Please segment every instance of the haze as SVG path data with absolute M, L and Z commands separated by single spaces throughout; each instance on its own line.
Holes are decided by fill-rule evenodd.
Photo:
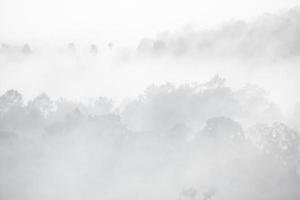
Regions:
M 38 1 L 0 0 L 0 200 L 87 200 L 242 200 L 300 200 L 300 194 L 300 97 L 299 93 L 300 33 L 300 8 L 295 1 L 248 0 L 202 1 L 157 1 L 132 0 L 92 1 L 66 0 Z

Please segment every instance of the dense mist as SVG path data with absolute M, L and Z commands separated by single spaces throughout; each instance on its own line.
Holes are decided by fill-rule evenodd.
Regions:
M 124 45 L 112 40 L 94 40 L 90 42 L 83 40 L 32 42 L 6 41 L 1 38 L 0 57 L 0 200 L 64 200 L 68 199 L 87 200 L 240 200 L 300 200 L 300 97 L 298 92 L 300 83 L 299 59 L 300 53 L 300 9 L 296 7 L 271 14 L 265 14 L 250 20 L 230 20 L 216 27 L 206 28 L 190 25 L 174 30 L 166 30 L 140 40 L 135 45 Z
M 291 120 L 287 125 L 277 106 L 269 100 L 262 89 L 249 85 L 236 90 L 226 86 L 225 80 L 216 75 L 208 82 L 175 86 L 171 84 L 150 87 L 136 99 L 116 107 L 111 99 L 100 97 L 86 104 L 63 99 L 53 101 L 46 94 L 42 94 L 25 103 L 17 90 L 9 90 L 0 96 L 0 121 L 1 163 L 0 167 L 1 181 L 1 199 L 140 199 L 254 199 L 298 199 L 300 195 L 298 188 L 300 179 L 299 152 L 299 135 Z

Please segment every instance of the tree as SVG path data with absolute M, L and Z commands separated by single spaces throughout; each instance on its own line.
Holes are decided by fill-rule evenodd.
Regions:
M 12 108 L 13 107 L 19 107 L 23 105 L 23 101 L 22 96 L 18 91 L 14 90 L 8 90 L 1 96 L 0 97 L 0 112 L 6 111 Z
M 76 51 L 76 47 L 74 43 L 72 42 L 68 44 L 68 50 L 72 52 L 75 52 Z
M 204 134 L 206 134 L 213 137 L 218 140 L 224 141 L 231 140 L 237 140 L 243 138 L 244 138 L 244 133 L 242 128 L 240 124 L 237 122 L 229 118 L 225 117 L 215 117 L 207 120 L 206 124 L 203 130 Z
M 25 44 L 24 45 L 22 49 L 23 54 L 31 54 L 32 52 L 30 45 L 27 43 Z
M 24 116 L 23 101 L 22 96 L 18 91 L 14 90 L 9 90 L 3 94 L 0 98 L 0 127 L 8 130 L 15 129 L 21 125 L 22 126 L 24 120 Z
M 248 130 L 248 136 L 257 147 L 267 154 L 275 156 L 285 164 L 293 162 L 297 163 L 299 159 L 299 151 L 298 149 L 300 142 L 298 133 L 283 123 L 275 122 L 271 126 L 264 124 L 258 124 Z
M 90 53 L 94 55 L 97 55 L 98 53 L 98 49 L 96 45 L 95 44 L 91 44 L 90 47 Z
M 47 94 L 43 94 L 45 93 L 42 94 L 38 96 L 33 100 L 29 102 L 27 107 L 29 108 L 31 113 L 35 115 L 40 115 L 44 117 L 46 117 L 54 108 L 54 104 Z

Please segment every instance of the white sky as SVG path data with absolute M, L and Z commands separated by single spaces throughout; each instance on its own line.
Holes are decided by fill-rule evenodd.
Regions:
M 254 16 L 260 15 L 266 12 L 272 12 L 293 7 L 300 3 L 299 0 L 183 0 L 109 0 L 105 1 L 101 0 L 0 0 L 0 41 L 19 42 L 29 41 L 30 42 L 53 42 L 54 40 L 91 41 L 105 41 L 110 40 L 117 41 L 121 43 L 135 42 L 145 36 L 152 36 L 157 32 L 167 30 L 173 30 L 181 27 L 187 24 L 194 24 L 202 26 L 209 26 L 223 22 L 232 19 L 248 19 Z

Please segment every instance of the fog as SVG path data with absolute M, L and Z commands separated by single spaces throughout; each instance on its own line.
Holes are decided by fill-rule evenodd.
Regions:
M 22 100 L 22 95 L 14 90 L 9 90 L 1 96 L 1 193 L 1 199 L 96 199 L 100 198 L 111 199 L 179 199 L 237 199 L 241 198 L 276 199 L 286 198 L 293 199 L 299 198 L 298 186 L 299 182 L 299 137 L 297 131 L 282 122 L 283 118 L 278 108 L 266 98 L 260 88 L 249 86 L 234 90 L 226 86 L 223 79 L 217 76 L 208 82 L 201 84 L 175 86 L 171 84 L 149 87 L 141 97 L 115 108 L 112 101 L 106 98 L 99 98 L 88 105 L 62 99 L 53 102 L 45 93 L 25 103 Z
M 280 105 L 285 112 L 291 112 L 294 106 L 299 100 L 297 93 L 298 80 L 299 46 L 299 8 L 296 8 L 260 16 L 248 21 L 235 20 L 227 22 L 213 29 L 206 29 L 189 26 L 173 31 L 162 32 L 151 38 L 142 39 L 137 45 L 124 46 L 112 41 L 90 43 L 84 42 L 78 43 L 66 41 L 65 43 L 53 42 L 53 44 L 44 43 L 8 43 L 3 42 L 0 55 L 1 59 L 0 90 L 4 91 L 13 88 L 18 89 L 28 99 L 45 92 L 54 98 L 64 97 L 84 101 L 99 95 L 111 97 L 119 102 L 126 98 L 136 97 L 147 87 L 152 84 L 163 84 L 169 82 L 176 84 L 206 81 L 217 74 L 227 79 L 227 83 L 234 88 L 247 84 L 256 84 L 268 91 L 275 102 Z M 26 44 L 31 53 L 24 52 Z
M 76 200 L 89 199 L 117 199 L 208 200 L 236 200 L 240 199 L 279 200 L 285 199 L 296 200 L 300 198 L 300 139 L 299 132 L 300 98 L 298 91 L 300 72 L 298 68 L 300 51 L 300 9 L 297 7 L 257 16 L 248 20 L 229 20 L 216 27 L 206 28 L 190 25 L 174 30 L 166 30 L 140 39 L 136 44 L 124 44 L 108 39 L 101 41 L 72 40 L 45 42 L 21 42 L 4 39 L 0 48 L 0 199 L 8 200 L 72 199 Z

